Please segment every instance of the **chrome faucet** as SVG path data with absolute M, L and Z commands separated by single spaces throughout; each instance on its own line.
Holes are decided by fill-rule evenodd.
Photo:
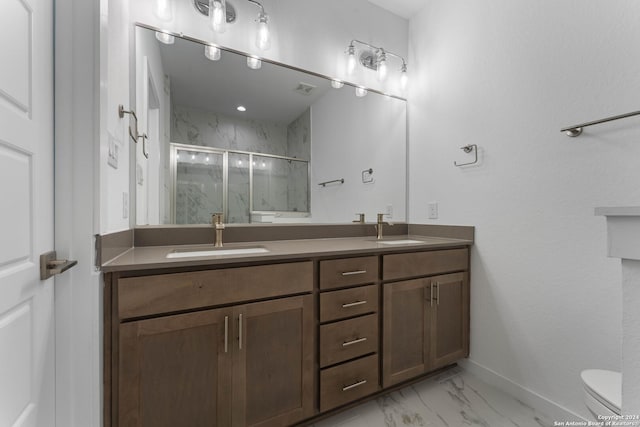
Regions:
M 385 214 L 381 213 L 377 213 L 377 223 L 375 227 L 376 227 L 377 233 L 377 239 L 380 240 L 383 238 L 383 225 L 385 222 L 383 221 Z M 393 226 L 393 223 L 388 221 L 387 223 L 389 226 Z
M 213 213 L 212 216 L 212 224 L 215 228 L 215 242 L 214 247 L 223 247 L 223 230 L 225 229 L 224 220 L 224 215 L 221 213 Z
M 358 214 L 359 219 L 351 221 L 354 223 L 358 223 L 363 224 L 365 223 L 365 214 L 363 213 L 356 213 L 357 216 Z

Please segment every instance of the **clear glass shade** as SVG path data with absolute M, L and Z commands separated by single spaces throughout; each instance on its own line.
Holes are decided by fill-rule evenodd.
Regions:
M 210 25 L 214 32 L 219 33 L 224 33 L 226 30 L 226 0 L 209 0 L 209 13 Z

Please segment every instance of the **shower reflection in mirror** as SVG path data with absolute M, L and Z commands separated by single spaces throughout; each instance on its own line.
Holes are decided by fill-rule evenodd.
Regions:
M 208 222 L 212 212 L 224 212 L 228 223 L 273 222 L 279 217 L 295 217 L 301 221 L 310 217 L 309 206 L 309 161 L 282 156 L 259 153 L 224 150 L 199 146 L 171 143 L 172 224 L 203 224 Z

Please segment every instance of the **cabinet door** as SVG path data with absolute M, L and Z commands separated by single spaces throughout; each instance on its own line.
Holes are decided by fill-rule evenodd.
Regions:
M 429 368 L 429 352 L 430 320 L 426 306 L 431 303 L 430 298 L 430 279 L 418 279 L 384 284 L 383 333 L 383 386 L 386 387 L 412 378 L 426 372 Z
M 223 309 L 144 320 L 121 324 L 120 329 L 118 405 L 119 427 L 229 426 L 231 411 L 231 397 L 228 391 L 231 387 L 232 349 L 230 343 L 225 347 L 225 337 L 231 325 L 232 310 Z
M 281 426 L 293 424 L 314 414 L 314 336 L 314 320 L 313 297 L 309 295 L 245 305 L 234 309 L 234 322 L 237 322 L 237 340 L 235 344 L 233 399 L 233 426 Z
M 435 303 L 430 309 L 432 318 L 431 349 L 431 368 L 436 369 L 447 365 L 468 356 L 469 352 L 469 288 L 468 273 L 455 273 L 431 278 Z

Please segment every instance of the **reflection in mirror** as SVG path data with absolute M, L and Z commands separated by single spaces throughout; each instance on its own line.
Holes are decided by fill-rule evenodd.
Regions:
M 246 55 L 222 49 L 220 56 L 206 55 L 205 44 L 177 37 L 171 45 L 160 43 L 152 29 L 136 27 L 136 103 L 140 118 L 139 131 L 148 135 L 147 159 L 138 143 L 136 158 L 136 212 L 138 225 L 175 224 L 209 224 L 212 212 L 223 212 L 228 223 L 314 222 L 318 223 L 351 222 L 357 212 L 365 212 L 369 221 L 375 220 L 375 213 L 386 212 L 394 221 L 404 221 L 406 205 L 406 101 L 370 91 L 365 97 L 357 97 L 351 85 L 334 90 L 328 78 L 265 61 L 259 69 L 248 68 Z

